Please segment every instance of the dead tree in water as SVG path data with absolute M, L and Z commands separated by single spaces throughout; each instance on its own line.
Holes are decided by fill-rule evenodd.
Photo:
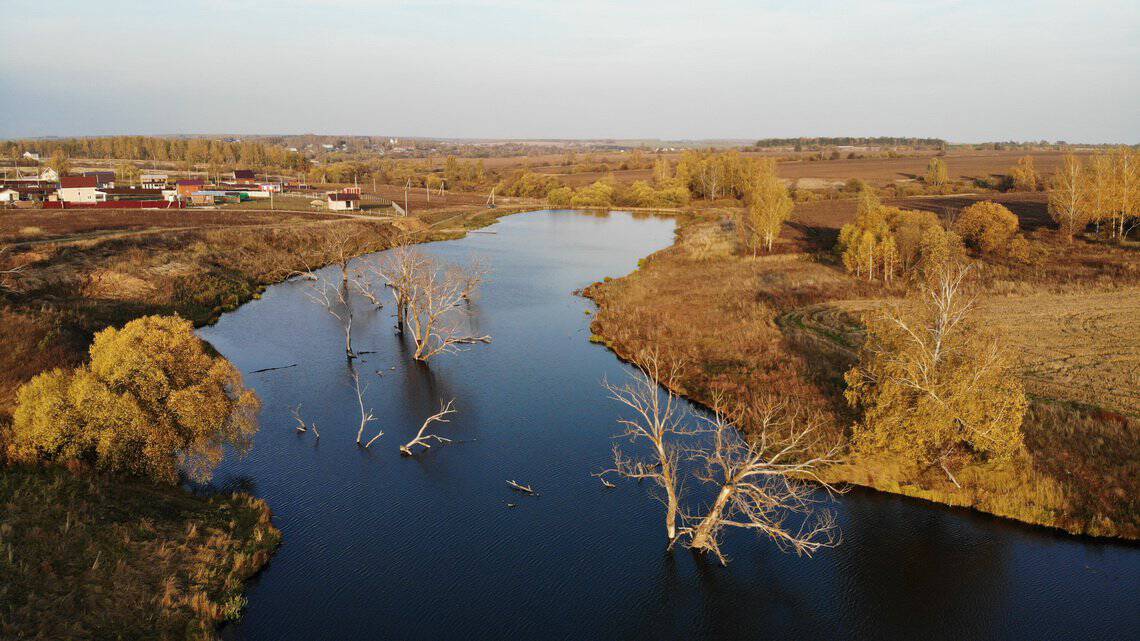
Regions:
M 409 308 L 409 300 L 413 293 L 417 274 L 427 268 L 426 259 L 423 255 L 406 245 L 400 245 L 390 250 L 385 258 L 380 264 L 369 266 L 370 270 L 384 281 L 391 292 L 396 306 L 397 331 L 402 334 L 404 330 Z
M 702 481 L 719 487 L 715 500 L 703 516 L 685 518 L 690 523 L 682 531 L 686 547 L 713 554 L 724 564 L 726 560 L 720 548 L 720 536 L 724 529 L 733 527 L 752 530 L 773 540 L 781 550 L 810 555 L 819 549 L 838 545 L 838 534 L 834 513 L 826 511 L 816 514 L 814 508 L 819 501 L 812 483 L 831 493 L 836 490 L 817 475 L 821 468 L 837 462 L 838 444 L 817 455 L 818 439 L 814 438 L 815 425 L 788 414 L 782 404 L 770 403 L 759 412 L 748 437 L 718 411 L 709 421 L 713 443 L 688 449 L 691 458 L 703 467 L 696 475 Z M 801 515 L 801 523 L 794 525 L 788 524 L 787 517 L 792 514 Z
M 418 445 L 430 450 L 430 446 L 427 441 L 434 438 L 439 444 L 450 443 L 451 439 L 432 434 L 423 434 L 432 422 L 448 423 L 450 420 L 443 417 L 457 412 L 452 408 L 453 400 L 444 404 L 441 400 L 441 407 L 440 411 L 427 418 L 424 422 L 414 438 L 404 445 L 400 446 L 401 453 L 406 456 L 411 456 L 415 453 L 412 448 Z
M 347 285 L 337 285 L 326 280 L 319 280 L 313 284 L 308 295 L 310 299 L 324 307 L 327 312 L 341 323 L 345 336 L 345 342 L 346 358 L 351 362 L 356 356 L 352 348 L 352 333 L 353 315 L 349 293 Z
M 362 445 L 363 432 L 367 424 L 376 420 L 370 409 L 366 411 L 364 404 L 364 394 L 367 389 L 367 384 L 362 388 L 360 381 L 359 374 L 355 369 L 352 369 L 351 374 L 358 403 L 360 412 L 360 421 L 358 431 L 356 437 L 356 443 L 358 446 Z M 385 433 L 379 430 L 363 447 L 367 449 L 379 438 Z
M 684 415 L 679 398 L 669 389 L 679 374 L 680 366 L 676 363 L 663 367 L 659 353 L 652 351 L 634 361 L 638 370 L 626 384 L 620 386 L 604 381 L 603 385 L 609 392 L 611 397 L 634 411 L 634 418 L 618 420 L 626 429 L 614 438 L 627 438 L 632 442 L 643 441 L 650 447 L 650 459 L 642 460 L 627 458 L 616 444 L 613 449 L 613 467 L 597 474 L 606 485 L 605 475 L 611 473 L 630 479 L 650 479 L 664 492 L 663 502 L 666 508 L 665 525 L 670 547 L 677 538 L 677 524 L 680 507 L 680 489 L 678 481 L 679 450 L 672 437 L 685 432 L 682 423 Z M 665 390 L 659 389 L 658 380 L 665 384 Z
M 442 353 L 458 351 L 460 345 L 478 342 L 490 343 L 490 336 L 473 336 L 463 331 L 460 320 L 463 310 L 459 309 L 461 302 L 470 298 L 485 276 L 485 268 L 477 261 L 466 267 L 442 265 L 434 259 L 407 247 L 399 247 L 376 269 L 391 289 L 397 305 L 398 328 L 401 333 L 407 329 L 416 344 L 414 359 L 426 362 L 432 357 Z

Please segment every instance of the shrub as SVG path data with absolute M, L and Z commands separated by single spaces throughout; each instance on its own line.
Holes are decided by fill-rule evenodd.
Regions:
M 223 446 L 230 445 L 244 452 L 256 428 L 257 397 L 243 386 L 239 372 L 223 357 L 209 354 L 189 321 L 176 317 L 149 316 L 129 322 L 120 330 L 109 328 L 97 334 L 90 349 L 90 362 L 73 370 L 55 369 L 38 375 L 18 389 L 10 449 L 15 460 L 57 462 L 82 459 L 112 472 L 134 474 L 165 482 L 176 482 L 180 468 L 196 480 L 208 480 L 223 455 Z
M 576 207 L 608 207 L 612 205 L 615 189 L 610 183 L 603 181 L 597 181 L 591 185 L 580 188 L 575 192 L 571 200 L 571 206 Z
M 967 245 L 984 253 L 1008 252 L 1010 242 L 1018 232 L 1018 218 L 1004 206 L 990 201 L 984 201 L 972 205 L 962 210 L 952 229 L 960 235 Z
M 552 207 L 561 208 L 570 207 L 573 194 L 572 188 L 566 187 L 558 187 L 550 191 L 547 195 L 548 204 Z

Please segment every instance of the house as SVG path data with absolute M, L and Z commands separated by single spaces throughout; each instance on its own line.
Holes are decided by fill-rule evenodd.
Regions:
M 38 162 L 42 159 L 41 158 L 40 154 L 28 151 L 25 151 L 22 156 L 25 160 L 26 159 L 32 160 Z
M 96 178 L 98 188 L 102 189 L 115 187 L 116 175 L 114 171 L 92 171 L 90 172 L 84 172 L 80 175 L 87 177 L 92 177 Z
M 205 181 L 201 179 L 184 179 L 176 182 L 175 185 L 178 195 L 184 197 L 188 197 L 195 192 L 202 190 L 205 185 Z
M 336 211 L 351 210 L 355 210 L 359 209 L 360 201 L 360 195 L 356 194 L 335 192 L 331 192 L 327 196 L 328 209 Z
M 166 189 L 168 178 L 167 174 L 150 173 L 140 175 L 140 183 L 143 188 L 152 189 Z
M 16 189 L 8 188 L 0 189 L 0 204 L 10 204 L 20 200 L 20 194 Z
M 99 191 L 96 178 L 87 176 L 65 176 L 60 179 L 60 185 L 57 191 L 58 200 L 67 203 L 94 203 L 106 200 L 106 195 Z
M 53 182 L 57 181 L 61 178 L 58 173 L 55 169 L 49 167 L 42 170 L 39 176 L 39 180 Z
M 255 172 L 253 170 L 243 169 L 235 169 L 233 172 L 233 180 L 237 183 L 247 184 L 256 182 Z

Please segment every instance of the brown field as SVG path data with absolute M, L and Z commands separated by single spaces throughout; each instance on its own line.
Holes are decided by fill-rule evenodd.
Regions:
M 0 243 L 14 243 L 55 239 L 99 232 L 119 232 L 172 229 L 219 228 L 326 220 L 330 216 L 319 212 L 277 211 L 266 211 L 247 209 L 223 210 L 188 209 L 123 210 L 107 209 L 72 209 L 64 210 L 20 209 L 7 211 L 0 210 Z

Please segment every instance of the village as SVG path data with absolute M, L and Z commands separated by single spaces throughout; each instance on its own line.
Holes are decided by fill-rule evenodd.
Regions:
M 85 171 L 62 175 L 52 167 L 44 167 L 33 176 L 0 177 L 0 206 L 53 209 L 81 208 L 138 209 L 177 209 L 189 207 L 203 207 L 264 200 L 272 210 L 275 196 L 287 195 L 311 198 L 311 207 L 325 207 L 331 211 L 355 211 L 361 208 L 362 190 L 357 184 L 333 190 L 321 191 L 309 186 L 304 179 L 291 180 L 258 174 L 252 169 L 235 169 L 214 179 L 194 177 L 175 179 L 169 173 L 143 172 L 135 179 L 124 181 L 113 171 Z M 38 161 L 37 155 L 25 153 L 26 159 Z

